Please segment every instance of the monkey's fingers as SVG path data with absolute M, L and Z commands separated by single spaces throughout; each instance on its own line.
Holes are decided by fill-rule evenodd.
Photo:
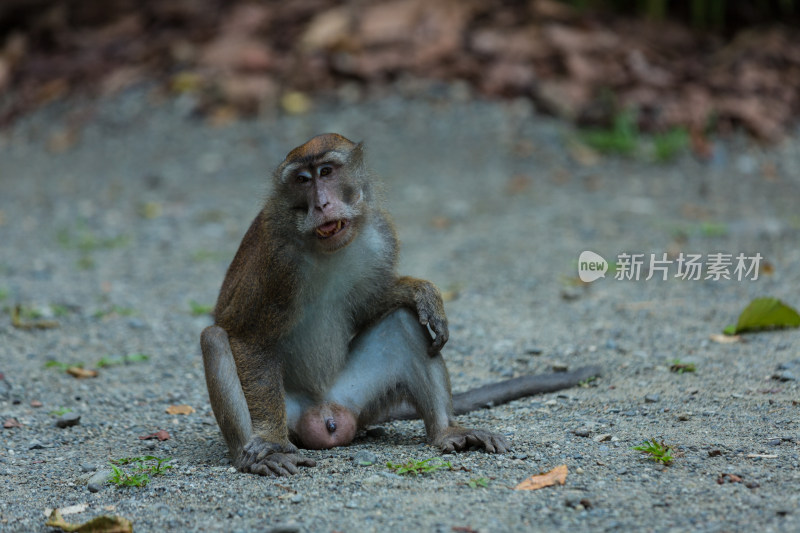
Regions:
M 449 332 L 447 322 L 435 319 L 431 324 L 431 328 L 436 335 L 432 342 L 431 346 L 429 348 L 429 354 L 434 355 L 441 351 L 441 350 L 449 339 Z

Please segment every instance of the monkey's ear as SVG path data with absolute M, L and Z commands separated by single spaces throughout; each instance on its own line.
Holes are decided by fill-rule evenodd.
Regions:
M 366 149 L 363 141 L 356 144 L 350 153 L 350 158 L 352 162 L 359 163 L 364 163 L 364 157 Z

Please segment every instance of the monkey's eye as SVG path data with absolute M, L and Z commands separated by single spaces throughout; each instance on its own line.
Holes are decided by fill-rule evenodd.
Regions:
M 308 174 L 304 172 L 304 173 L 297 174 L 295 178 L 296 182 L 300 184 L 306 184 L 310 182 L 312 177 Z
M 331 174 L 333 170 L 332 166 L 326 165 L 325 166 L 321 166 L 319 169 L 319 175 L 322 176 L 326 176 Z

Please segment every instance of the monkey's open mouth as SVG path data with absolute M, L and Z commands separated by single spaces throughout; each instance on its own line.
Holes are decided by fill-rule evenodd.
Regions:
M 331 237 L 337 234 L 344 228 L 348 225 L 348 220 L 344 219 L 328 222 L 321 225 L 314 230 L 318 238 L 322 239 L 326 239 Z

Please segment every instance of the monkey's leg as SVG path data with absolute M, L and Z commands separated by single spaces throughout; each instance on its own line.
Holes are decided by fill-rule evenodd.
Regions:
M 377 419 L 398 401 L 407 400 L 413 405 L 424 422 L 429 441 L 447 453 L 479 446 L 490 452 L 505 452 L 510 448 L 503 437 L 482 430 L 463 428 L 454 419 L 448 371 L 440 354 L 429 355 L 430 336 L 426 328 L 420 324 L 417 315 L 403 307 L 393 312 L 351 342 L 351 352 L 346 366 L 325 398 L 326 402 L 342 405 L 356 415 L 360 427 Z
M 315 462 L 297 453 L 297 449 L 289 443 L 283 446 L 268 442 L 255 434 L 246 398 L 244 394 L 227 333 L 217 325 L 206 328 L 201 335 L 201 344 L 207 385 L 212 409 L 227 445 L 231 459 L 240 470 L 261 475 L 285 475 L 297 473 L 296 465 L 305 466 L 314 466 Z

